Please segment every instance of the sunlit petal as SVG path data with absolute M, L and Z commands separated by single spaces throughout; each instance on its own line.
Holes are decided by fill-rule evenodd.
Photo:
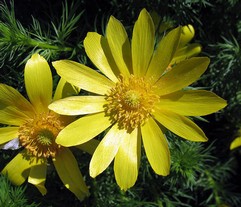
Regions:
M 106 32 L 106 37 L 112 54 L 116 64 L 121 74 L 127 77 L 128 77 L 132 69 L 131 54 L 130 44 L 129 41 L 128 36 L 124 27 L 119 20 L 118 20 L 112 16 L 111 16 L 107 25 Z
M 32 103 L 37 111 L 44 111 L 48 110 L 47 106 L 48 106 L 52 99 L 52 91 L 53 89 L 52 76 L 50 68 L 47 62 L 43 57 L 38 54 L 33 54 L 31 58 L 27 61 L 24 72 L 25 88 L 26 86 L 27 93 L 31 103 Z
M 169 174 L 170 170 L 170 154 L 167 141 L 166 138 L 157 124 L 151 117 L 141 128 L 142 138 L 145 151 L 149 162 L 152 168 L 157 174 L 165 176 Z
M 15 125 L 19 126 L 25 122 L 30 118 L 34 117 L 35 112 L 33 107 L 18 91 L 11 87 L 4 84 L 0 84 L 0 123 L 10 125 Z
M 126 134 L 123 137 L 122 141 L 117 154 L 115 158 L 114 165 L 114 169 L 116 181 L 122 190 L 126 190 L 134 185 L 137 179 L 138 173 L 138 161 L 140 154 L 138 154 L 139 150 L 138 149 L 138 142 L 140 142 L 140 138 L 138 141 L 138 130 L 137 128 L 130 133 Z
M 67 60 L 60 60 L 52 63 L 55 68 L 56 69 L 58 74 L 67 81 L 75 86 L 88 91 L 91 92 L 102 95 L 106 94 L 109 89 L 114 86 L 114 82 L 113 82 L 104 76 L 90 68 L 82 64 L 73 61 Z
M 146 10 L 147 9 L 143 9 L 140 13 L 139 17 L 135 24 L 133 31 L 132 42 L 131 48 L 132 48 L 133 71 L 134 75 L 141 76 L 145 75 L 147 69 L 154 50 L 155 36 L 155 30 L 153 22 L 150 15 L 149 14 Z
M 160 102 L 158 103 L 158 107 L 164 110 L 169 110 L 178 114 L 188 116 L 202 116 L 213 113 L 223 108 L 227 105 L 226 101 L 221 98 L 213 93 L 208 91 L 200 90 L 189 90 L 187 91 L 180 91 L 176 92 L 163 96 L 160 98 Z
M 241 137 L 236 137 L 238 138 L 235 138 L 232 142 L 230 146 L 231 151 L 232 150 L 236 148 L 241 146 Z
M 117 82 L 117 77 L 119 74 L 119 72 L 116 64 L 111 53 L 107 40 L 102 36 L 97 33 L 93 32 L 88 32 L 86 37 L 84 40 L 84 44 L 85 50 L 88 56 L 91 60 L 101 72 L 114 82 Z
M 18 133 L 18 131 L 19 127 L 2 127 L 4 128 L 0 128 L 0 144 L 6 143 L 7 142 L 17 137 Z
M 181 62 L 175 66 L 168 72 L 160 78 L 156 84 L 157 88 L 157 93 L 160 95 L 164 95 L 180 90 L 185 87 L 189 85 L 198 79 L 206 70 L 210 61 L 209 58 L 205 57 L 194 57 L 192 58 L 191 58 Z
M 70 190 L 79 200 L 83 200 L 85 197 L 89 195 L 89 192 L 81 173 L 79 169 L 78 164 L 76 160 L 71 151 L 67 148 L 63 148 L 61 151 L 53 160 L 54 165 L 59 176 L 66 188 Z
M 100 113 L 89 115 L 82 117 L 70 124 L 62 130 L 59 134 L 56 139 L 56 143 L 57 143 L 64 146 L 72 146 L 79 145 L 88 141 L 96 136 L 106 129 L 111 125 L 111 123 L 108 117 L 106 117 L 104 112 Z
M 207 141 L 207 138 L 203 131 L 192 121 L 189 119 L 181 115 L 179 115 L 170 111 L 167 111 L 156 108 L 154 113 L 153 114 L 155 119 L 159 122 L 165 127 L 174 133 L 183 138 L 193 141 L 203 142 Z
M 90 164 L 90 175 L 91 177 L 95 177 L 104 171 L 110 164 L 114 158 L 118 150 L 121 143 L 121 141 L 127 134 L 126 130 L 121 130 L 119 129 L 117 124 L 110 129 L 98 146 L 95 151 L 92 157 Z
M 104 96 L 71 96 L 73 97 L 69 97 L 62 99 L 58 100 L 49 105 L 49 109 L 50 109 L 54 111 L 59 114 L 66 115 L 79 115 L 95 113 L 99 112 L 104 111 L 103 105 L 107 103 Z

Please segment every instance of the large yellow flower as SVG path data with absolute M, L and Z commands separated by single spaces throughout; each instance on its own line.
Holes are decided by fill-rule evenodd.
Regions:
M 8 142 L 18 136 L 20 145 L 24 148 L 5 166 L 1 173 L 7 174 L 9 179 L 16 185 L 21 185 L 28 177 L 28 182 L 36 186 L 43 195 L 47 192 L 45 184 L 47 164 L 47 160 L 51 158 L 60 178 L 67 188 L 75 194 L 80 200 L 89 194 L 88 189 L 79 170 L 77 162 L 70 150 L 55 143 L 55 139 L 58 134 L 73 118 L 65 116 L 61 116 L 48 109 L 48 105 L 52 102 L 52 77 L 50 68 L 46 60 L 38 54 L 35 54 L 27 61 L 24 73 L 25 83 L 26 89 L 30 102 L 23 97 L 18 91 L 11 87 L 4 84 L 0 84 L 0 123 L 10 126 L 0 128 L 0 144 Z M 61 79 L 57 87 L 53 101 L 64 97 L 75 90 L 67 82 Z
M 109 129 L 95 151 L 90 163 L 90 176 L 95 177 L 105 170 L 114 158 L 114 169 L 116 181 L 121 188 L 125 190 L 134 185 L 138 175 L 141 153 L 141 144 L 143 143 L 146 155 L 154 171 L 160 175 L 168 175 L 170 168 L 170 155 L 167 141 L 160 127 L 163 126 L 179 136 L 192 141 L 206 141 L 207 139 L 203 131 L 192 121 L 186 116 L 199 116 L 213 113 L 226 106 L 226 101 L 211 92 L 200 90 L 181 90 L 185 87 L 197 80 L 206 69 L 210 60 L 206 57 L 196 57 L 185 60 L 176 65 L 168 72 L 164 72 L 170 63 L 178 47 L 181 31 L 181 27 L 172 30 L 159 42 L 155 43 L 155 31 L 152 19 L 147 11 L 143 8 L 135 24 L 131 44 L 123 26 L 116 18 L 110 17 L 106 31 L 106 38 L 94 32 L 89 32 L 84 41 L 84 46 L 87 54 L 93 63 L 98 67 L 102 74 L 82 64 L 68 60 L 63 60 L 52 62 L 58 74 L 72 84 L 92 93 L 92 95 L 75 96 L 53 102 L 49 107 L 59 114 L 74 115 L 85 115 L 63 129 L 56 138 L 56 142 L 64 146 L 72 146 L 87 142 L 105 130 Z

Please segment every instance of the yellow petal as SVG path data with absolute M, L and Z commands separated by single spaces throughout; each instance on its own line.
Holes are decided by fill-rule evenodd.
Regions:
M 150 119 L 141 127 L 142 138 L 145 151 L 149 162 L 152 168 L 157 174 L 165 176 L 169 174 L 170 170 L 170 154 L 167 141 L 166 138 L 157 124 L 152 118 L 148 118 Z
M 231 151 L 232 150 L 236 148 L 241 146 L 241 137 L 236 137 L 238 138 L 235 138 L 232 142 L 230 146 Z
M 40 112 L 48 110 L 48 106 L 52 99 L 52 91 L 53 89 L 52 76 L 50 68 L 47 62 L 43 57 L 38 54 L 33 54 L 31 58 L 27 61 L 24 72 L 25 88 L 26 86 L 27 93 L 31 103 L 32 103 L 36 110 Z
M 210 114 L 215 112 L 223 108 L 227 105 L 226 101 L 213 93 L 208 91 L 200 90 L 190 90 L 186 91 L 180 91 L 176 92 L 160 97 L 160 102 L 158 103 L 158 107 L 164 110 L 169 110 L 178 114 L 186 116 L 202 116 Z
M 179 48 L 182 47 L 188 43 L 192 40 L 195 34 L 195 31 L 192 25 L 188 24 L 188 25 L 182 27 L 182 30 L 180 38 Z
M 179 115 L 170 111 L 167 111 L 156 108 L 154 113 L 153 114 L 155 119 L 159 122 L 165 127 L 177 135 L 188 140 L 200 142 L 204 142 L 208 140 L 204 133 L 194 122 L 187 118 L 181 115 Z
M 88 141 L 96 136 L 106 129 L 111 125 L 111 123 L 108 117 L 106 117 L 104 112 L 100 113 L 84 116 L 73 122 L 63 129 L 58 135 L 56 139 L 56 143 L 67 147 L 79 145 Z
M 124 27 L 121 23 L 121 22 L 116 19 L 112 16 L 111 16 L 107 25 L 106 32 L 106 37 L 112 54 L 116 64 L 121 74 L 127 77 L 129 76 L 132 69 L 131 54 L 130 44 L 129 41 L 128 36 Z
M 118 150 L 121 143 L 121 141 L 127 134 L 126 130 L 121 130 L 119 129 L 117 124 L 110 129 L 98 146 L 95 151 L 92 157 L 90 164 L 90 175 L 91 177 L 95 177 L 104 171 L 110 164 L 114 158 Z
M 0 84 L 0 123 L 10 125 L 15 125 L 19 126 L 25 122 L 30 118 L 34 117 L 35 111 L 34 113 L 34 109 L 32 106 L 18 91 L 11 87 L 3 84 Z
M 120 146 L 117 154 L 115 158 L 114 165 L 115 178 L 118 185 L 119 185 L 122 190 L 126 190 L 134 185 L 137 179 L 138 175 L 138 161 L 140 156 L 138 148 L 139 145 L 140 147 L 140 138 L 138 141 L 138 130 L 137 128 L 130 133 L 129 133 L 124 136 L 122 142 Z
M 156 50 L 152 58 L 148 69 L 146 74 L 149 78 L 150 77 L 155 81 L 159 79 L 170 63 L 175 53 L 179 42 L 181 30 L 181 26 L 177 28 L 172 30 L 162 39 L 158 45 Z
M 18 131 L 19 127 L 2 127 L 4 128 L 0 128 L 0 144 L 6 143 L 7 142 L 15 138 L 17 138 L 18 134 Z
M 73 61 L 67 60 L 59 60 L 61 61 L 56 61 L 52 63 L 55 68 L 56 69 L 58 74 L 68 82 L 80 88 L 90 92 L 96 93 L 102 95 L 106 94 L 114 85 L 114 82 L 113 82 L 104 76 L 90 68 L 82 64 Z
M 37 164 L 35 157 L 33 157 L 30 159 L 26 152 L 26 150 L 24 150 L 20 152 L 5 166 L 1 173 L 8 176 L 8 178 L 12 183 L 16 185 L 20 185 L 23 184 L 29 175 L 30 169 L 33 166 Z
M 59 176 L 66 188 L 70 190 L 79 200 L 83 200 L 86 196 L 89 196 L 89 192 L 81 173 L 79 169 L 78 164 L 74 156 L 71 151 L 67 148 L 63 148 L 60 152 L 53 160 L 54 165 Z
M 135 24 L 133 31 L 132 42 L 132 51 L 133 69 L 134 75 L 140 76 L 144 76 L 148 67 L 151 58 L 154 50 L 155 36 L 155 30 L 153 22 L 151 17 L 148 12 L 144 8 L 140 13 L 138 19 Z
M 72 85 L 66 81 L 62 78 L 61 77 L 56 88 L 53 100 L 56 101 L 54 100 L 59 100 L 59 99 L 71 96 L 76 95 L 79 93 L 80 89 Z
M 62 99 L 58 100 L 49 105 L 49 109 L 53 110 L 54 111 L 59 114 L 66 115 L 77 115 L 90 114 L 99 112 L 104 111 L 103 105 L 107 103 L 104 96 L 71 96 L 73 97 L 69 97 Z
M 86 37 L 84 40 L 84 44 L 85 50 L 87 54 L 90 59 L 101 72 L 114 82 L 117 82 L 118 80 L 116 76 L 118 76 L 119 72 L 116 64 L 111 53 L 107 40 L 107 39 L 95 32 L 88 32 Z
M 93 139 L 89 140 L 90 141 L 84 143 L 80 145 L 75 146 L 79 149 L 92 155 L 96 149 L 100 142 L 101 141 L 94 139 Z
M 176 64 L 182 61 L 192 57 L 196 56 L 200 53 L 202 48 L 200 44 L 196 43 L 192 43 L 194 44 L 188 44 L 190 45 L 181 48 L 177 50 L 170 64 L 171 65 Z
M 28 182 L 34 185 L 39 190 L 42 195 L 45 195 L 47 193 L 47 189 L 45 187 L 46 174 L 47 168 L 47 164 L 45 160 L 43 163 L 36 165 L 31 167 L 30 172 L 28 179 Z
M 180 90 L 185 87 L 189 85 L 195 81 L 204 73 L 207 68 L 210 61 L 209 58 L 205 57 L 194 57 L 192 58 L 181 62 L 175 66 L 168 72 L 161 77 L 156 84 L 157 88 L 157 93 L 160 95 L 164 95 Z

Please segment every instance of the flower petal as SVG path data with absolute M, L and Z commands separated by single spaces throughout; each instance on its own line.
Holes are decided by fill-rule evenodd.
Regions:
M 80 89 L 72 85 L 66 81 L 62 78 L 61 77 L 56 88 L 54 96 L 53 101 L 58 100 L 62 98 L 68 97 L 70 96 L 77 95 L 79 93 Z
M 0 123 L 10 125 L 16 125 L 18 126 L 22 124 L 27 120 L 32 117 L 34 117 L 35 112 L 33 107 L 18 91 L 11 87 L 3 84 L 0 84 Z
M 182 30 L 180 38 L 179 46 L 178 46 L 179 48 L 184 46 L 192 40 L 195 34 L 195 31 L 192 25 L 188 24 L 189 25 L 182 26 Z
M 148 160 L 149 161 L 152 168 L 157 174 L 165 176 L 169 174 L 170 172 L 170 154 L 167 141 L 159 126 L 157 124 L 152 118 L 148 118 L 150 119 L 141 127 L 142 138 L 144 147 Z
M 47 189 L 45 187 L 46 173 L 47 169 L 47 165 L 46 160 L 45 162 L 31 167 L 28 179 L 28 182 L 34 185 L 39 190 L 42 195 L 45 195 L 47 193 Z
M 63 129 L 58 135 L 56 139 L 56 143 L 66 147 L 79 145 L 88 141 L 96 136 L 106 129 L 111 125 L 111 123 L 108 117 L 106 117 L 104 112 L 100 113 L 84 116 L 73 122 Z
M 53 110 L 54 111 L 59 114 L 66 115 L 77 115 L 90 114 L 99 112 L 104 111 L 103 105 L 107 103 L 104 96 L 71 96 L 73 97 L 69 97 L 62 99 L 58 100 L 49 105 L 49 109 Z
M 89 196 L 89 192 L 81 173 L 79 169 L 78 164 L 74 156 L 71 151 L 67 148 L 63 148 L 61 151 L 53 160 L 54 165 L 59 176 L 66 188 L 70 190 L 79 200 L 83 200 L 86 196 Z
M 90 154 L 93 155 L 93 154 L 100 142 L 101 141 L 94 139 L 93 139 L 89 140 L 90 141 L 84 143 L 80 145 L 77 145 L 76 147 L 81 150 Z
M 175 66 L 170 71 L 165 74 L 158 80 L 156 84 L 157 88 L 156 90 L 159 95 L 165 95 L 179 90 L 189 85 L 195 81 L 204 73 L 207 68 L 210 61 L 209 58 L 205 57 L 195 57 L 191 58 L 181 62 Z
M 136 127 L 136 129 L 122 137 L 122 141 L 117 154 L 115 158 L 114 165 L 115 178 L 117 183 L 120 187 L 122 190 L 126 190 L 134 185 L 137 179 L 138 175 L 139 164 L 138 164 L 140 156 L 138 148 L 140 147 L 140 138 L 138 135 L 138 130 Z
M 151 17 L 148 12 L 144 8 L 140 13 L 139 17 L 134 26 L 132 40 L 132 51 L 133 69 L 134 75 L 140 76 L 144 76 L 148 67 L 151 58 L 154 50 L 155 36 L 155 29 L 154 24 Z
M 56 69 L 58 74 L 67 81 L 75 86 L 79 87 L 84 90 L 102 95 L 106 94 L 109 89 L 114 86 L 114 83 L 110 80 L 108 79 L 104 76 L 90 68 L 82 64 L 73 61 L 67 60 L 60 60 L 52 63 L 55 68 Z
M 236 137 L 238 138 L 235 138 L 232 142 L 230 146 L 231 151 L 232 150 L 236 148 L 241 146 L 241 137 Z
M 188 140 L 200 142 L 204 142 L 207 141 L 207 138 L 203 131 L 192 121 L 189 119 L 183 116 L 177 114 L 170 111 L 162 110 L 160 108 L 156 108 L 154 113 L 153 114 L 155 119 L 159 122 L 165 127 L 177 135 Z
M 164 110 L 169 110 L 175 113 L 186 116 L 202 116 L 210 114 L 215 112 L 223 108 L 227 105 L 226 101 L 215 94 L 211 92 L 203 90 L 189 90 L 187 91 L 180 91 L 176 92 L 163 96 L 160 98 L 160 102 L 158 103 L 158 107 Z
M 170 63 L 175 53 L 179 42 L 181 30 L 181 27 L 177 27 L 177 28 L 172 30 L 162 39 L 158 45 L 156 50 L 151 60 L 149 67 L 147 71 L 146 76 L 151 77 L 151 80 L 152 78 L 154 82 L 159 79 Z
M 47 62 L 43 57 L 38 54 L 33 54 L 31 58 L 27 61 L 25 68 L 24 75 L 25 85 L 28 96 L 31 102 L 37 111 L 44 111 L 48 110 L 47 106 L 48 106 L 52 99 L 52 91 L 53 89 L 52 76 L 50 68 Z
M 104 171 L 110 164 L 114 158 L 118 150 L 121 143 L 121 140 L 125 137 L 127 133 L 126 130 L 121 130 L 119 129 L 117 124 L 115 124 L 108 132 L 98 146 L 95 151 L 90 162 L 90 175 L 91 177 L 95 177 Z
M 5 144 L 1 145 L 0 144 L 0 149 L 9 150 L 16 150 L 20 148 L 21 148 L 20 141 L 19 143 L 19 138 L 15 138 Z
M 18 135 L 18 131 L 19 127 L 2 127 L 4 128 L 0 128 L 0 144 L 6 143 L 7 142 L 17 137 Z
M 129 76 L 132 69 L 131 54 L 130 44 L 129 41 L 128 36 L 124 27 L 121 22 L 112 16 L 111 16 L 107 25 L 106 32 L 106 37 L 112 54 L 116 64 L 121 74 L 127 77 Z
M 20 185 L 25 182 L 25 181 L 29 175 L 30 169 L 31 167 L 36 165 L 37 163 L 35 157 L 32 157 L 32 159 L 29 159 L 29 157 L 27 154 L 26 150 L 24 150 L 20 152 L 5 166 L 1 173 L 7 175 L 9 180 L 14 184 L 16 185 Z
M 88 32 L 86 37 L 84 40 L 84 44 L 85 50 L 87 54 L 90 59 L 101 72 L 114 82 L 118 81 L 117 77 L 119 74 L 119 72 L 116 64 L 111 53 L 107 40 L 107 39 L 95 32 Z

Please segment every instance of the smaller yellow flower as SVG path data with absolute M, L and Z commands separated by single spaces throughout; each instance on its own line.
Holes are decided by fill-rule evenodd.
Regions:
M 236 148 L 241 147 L 241 128 L 238 133 L 238 137 L 235 138 L 232 142 L 230 146 L 231 151 L 232 150 Z
M 11 182 L 17 185 L 21 185 L 27 178 L 29 183 L 34 184 L 43 195 L 47 193 L 45 186 L 48 159 L 52 159 L 53 163 L 58 174 L 65 186 L 81 200 L 90 193 L 84 181 L 75 158 L 71 151 L 67 148 L 61 146 L 54 141 L 61 130 L 75 118 L 72 117 L 59 115 L 48 109 L 48 105 L 52 102 L 52 77 L 50 68 L 46 60 L 38 54 L 34 54 L 26 63 L 24 74 L 26 91 L 30 101 L 26 100 L 18 91 L 11 87 L 4 84 L 0 84 L 0 123 L 10 126 L 0 128 L 0 144 L 7 143 L 17 137 L 20 145 L 23 149 L 5 166 L 1 173 L 7 175 Z M 71 94 L 76 94 L 76 89 L 61 78 L 57 87 L 53 100 L 57 100 Z M 95 140 L 91 145 L 93 149 L 96 145 Z M 87 151 L 92 151 L 87 142 Z M 81 149 L 86 146 L 80 146 Z

